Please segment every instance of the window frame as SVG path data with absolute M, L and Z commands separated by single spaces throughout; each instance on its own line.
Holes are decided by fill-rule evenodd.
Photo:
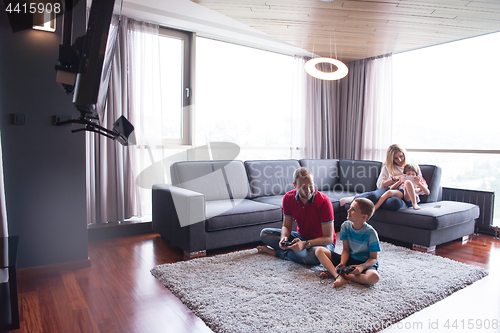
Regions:
M 181 118 L 182 126 L 182 130 L 181 139 L 164 138 L 164 145 L 169 148 L 184 147 L 188 146 L 192 144 L 193 130 L 193 104 L 194 98 L 193 94 L 194 72 L 194 33 L 165 27 L 160 27 L 159 32 L 160 37 L 167 37 L 181 39 L 183 42 L 183 61 L 182 96 L 182 114 Z

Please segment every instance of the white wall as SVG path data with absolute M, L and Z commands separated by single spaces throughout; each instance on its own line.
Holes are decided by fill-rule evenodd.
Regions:
M 0 14 L 0 119 L 8 226 L 10 236 L 19 236 L 18 268 L 31 267 L 83 260 L 88 259 L 88 241 L 86 220 L 85 173 L 85 133 L 70 133 L 77 127 L 58 127 L 53 125 L 53 115 L 71 115 L 74 119 L 79 115 L 72 103 L 72 97 L 66 94 L 55 80 L 56 73 L 54 67 L 57 62 L 59 45 L 61 40 L 61 20 L 59 19 L 56 33 L 28 30 L 12 33 L 6 13 L 3 9 Z M 80 35 L 85 31 L 85 2 L 81 1 L 75 10 L 75 34 Z M 11 118 L 13 113 L 22 113 L 27 115 L 27 125 L 14 125 Z

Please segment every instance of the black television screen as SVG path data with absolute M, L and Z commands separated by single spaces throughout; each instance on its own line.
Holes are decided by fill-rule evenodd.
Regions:
M 60 83 L 66 92 L 73 94 L 73 103 L 80 112 L 80 118 L 60 121 L 55 117 L 55 125 L 60 126 L 75 123 L 85 125 L 84 127 L 71 131 L 73 132 L 90 131 L 113 139 L 126 146 L 135 144 L 134 126 L 123 116 L 116 120 L 111 131 L 100 125 L 104 118 L 105 110 L 113 60 L 118 37 L 118 32 L 120 24 L 120 15 L 113 16 L 115 0 L 93 0 L 89 15 L 86 34 L 76 39 L 75 43 L 71 45 L 72 25 L 72 16 L 71 9 L 73 0 L 65 0 L 66 9 L 64 13 L 64 28 L 62 36 L 62 43 L 59 50 L 59 63 L 56 67 L 57 73 L 56 81 Z
M 80 112 L 82 117 L 95 119 L 99 122 L 103 120 L 105 106 L 111 70 L 112 60 L 114 56 L 114 50 L 116 43 L 118 24 L 113 25 L 110 29 L 115 0 L 93 0 L 91 7 L 87 27 L 87 31 L 84 37 L 82 49 L 80 55 L 80 61 L 74 89 L 73 103 Z

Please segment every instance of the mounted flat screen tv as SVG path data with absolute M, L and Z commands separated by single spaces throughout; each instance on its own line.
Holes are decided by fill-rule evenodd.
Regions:
M 79 66 L 74 89 L 73 103 L 80 112 L 83 118 L 87 118 L 96 119 L 99 123 L 103 120 L 112 62 L 117 35 L 117 27 L 110 29 L 115 0 L 93 0 L 90 11 L 86 34 L 84 36 L 82 49 L 80 55 Z
M 135 144 L 134 126 L 123 116 L 116 120 L 111 131 L 99 125 L 104 119 L 104 115 L 113 59 L 118 35 L 119 23 L 119 18 L 113 18 L 113 12 L 115 0 L 93 0 L 90 10 L 86 34 L 76 39 L 75 43 L 71 45 L 72 25 L 72 0 L 65 0 L 65 7 L 71 9 L 64 12 L 64 28 L 62 42 L 59 51 L 59 63 L 56 67 L 57 71 L 57 82 L 61 83 L 67 93 L 73 93 L 73 103 L 80 113 L 80 118 L 56 122 L 58 126 L 74 123 L 86 125 L 84 127 L 71 132 L 91 131 L 108 137 L 126 146 Z M 118 20 L 111 24 L 114 19 Z

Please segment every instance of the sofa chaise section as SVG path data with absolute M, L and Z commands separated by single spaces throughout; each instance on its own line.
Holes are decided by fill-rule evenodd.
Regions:
M 369 222 L 377 231 L 380 237 L 408 243 L 414 247 L 428 251 L 433 251 L 436 245 L 466 237 L 474 232 L 475 221 L 479 216 L 479 207 L 473 204 L 450 201 L 441 201 L 442 196 L 441 179 L 442 170 L 439 166 L 420 164 L 420 168 L 423 176 L 427 183 L 430 191 L 430 195 L 420 195 L 420 210 L 415 210 L 411 207 L 400 209 L 396 211 L 381 209 L 377 210 Z
M 401 209 L 397 211 L 390 211 L 382 209 L 378 210 L 368 222 L 376 229 L 380 237 L 387 238 L 411 244 L 415 247 L 423 248 L 427 251 L 433 251 L 437 245 L 465 237 L 474 233 L 475 220 L 479 217 L 479 207 L 473 204 L 450 201 L 438 201 L 434 202 L 420 203 L 421 210 L 415 210 L 411 207 Z

